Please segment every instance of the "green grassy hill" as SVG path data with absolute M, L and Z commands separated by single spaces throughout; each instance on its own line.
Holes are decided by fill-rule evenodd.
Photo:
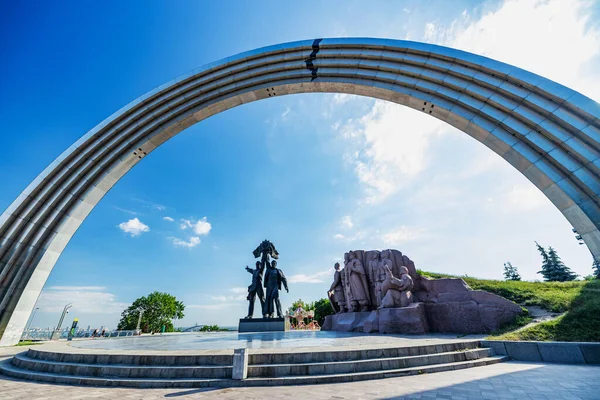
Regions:
M 533 282 L 485 280 L 461 276 L 455 276 L 419 271 L 419 274 L 433 278 L 459 277 L 465 280 L 472 289 L 483 290 L 502 296 L 523 306 L 538 306 L 555 313 L 566 313 L 559 318 L 518 331 L 514 330 L 528 322 L 528 318 L 520 318 L 515 326 L 507 327 L 496 333 L 490 338 L 502 340 L 531 340 L 554 341 L 600 341 L 600 280 L 588 281 L 556 282 Z

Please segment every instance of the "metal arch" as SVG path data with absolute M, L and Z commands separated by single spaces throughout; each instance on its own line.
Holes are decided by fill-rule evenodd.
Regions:
M 350 93 L 382 99 L 408 106 L 447 122 L 475 138 L 503 157 L 536 185 L 556 205 L 582 237 L 594 256 L 600 256 L 600 104 L 568 88 L 534 74 L 500 62 L 462 51 L 418 42 L 367 38 L 339 38 L 310 40 L 276 45 L 243 53 L 205 66 L 159 87 L 129 104 L 99 124 L 65 151 L 32 182 L 0 217 L 0 345 L 10 345 L 17 342 L 49 273 L 75 231 L 108 190 L 130 169 L 161 144 L 186 128 L 217 113 L 242 104 L 266 98 L 296 93 L 319 92 Z

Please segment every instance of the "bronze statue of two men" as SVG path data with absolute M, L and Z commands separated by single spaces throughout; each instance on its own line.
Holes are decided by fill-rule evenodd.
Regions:
M 248 314 L 247 319 L 253 318 L 255 300 L 257 295 L 261 304 L 262 314 L 263 318 L 274 318 L 276 313 L 278 318 L 283 318 L 283 315 L 279 298 L 279 291 L 282 290 L 282 286 L 289 292 L 286 278 L 282 271 L 278 269 L 276 259 L 278 259 L 279 255 L 273 244 L 269 240 L 265 240 L 253 251 L 253 255 L 257 258 L 261 256 L 261 260 L 256 262 L 256 266 L 254 270 L 246 266 L 246 270 L 252 274 L 252 282 L 248 289 L 248 294 L 247 299 L 249 302 Z M 266 288 L 266 299 L 263 287 L 263 273 L 264 275 L 264 288 Z M 272 256 L 272 261 L 269 260 Z

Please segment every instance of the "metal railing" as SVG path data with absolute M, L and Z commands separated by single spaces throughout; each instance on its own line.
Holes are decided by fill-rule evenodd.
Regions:
M 50 328 L 43 329 L 37 328 L 30 329 L 27 329 L 22 335 L 21 340 L 42 341 L 46 341 L 51 339 L 52 335 L 55 330 Z M 96 338 L 103 338 L 124 337 L 135 336 L 137 332 L 134 330 L 105 330 L 104 336 L 101 336 L 101 332 L 97 332 Z M 91 338 L 94 330 L 80 329 L 76 331 L 74 338 Z M 60 330 L 59 339 L 65 339 L 68 337 L 69 329 Z

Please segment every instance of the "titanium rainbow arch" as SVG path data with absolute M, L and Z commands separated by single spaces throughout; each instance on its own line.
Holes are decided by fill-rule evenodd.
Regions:
M 0 217 L 0 345 L 16 344 L 50 272 L 74 233 L 104 195 L 133 167 L 163 143 L 188 127 L 219 112 L 257 100 L 290 94 L 319 92 L 356 94 L 385 100 L 410 107 L 444 121 L 476 139 L 501 156 L 523 174 L 551 200 L 583 238 L 593 256 L 600 257 L 600 104 L 568 88 L 537 75 L 507 64 L 463 51 L 418 42 L 365 38 L 338 38 L 309 40 L 276 45 L 245 52 L 204 66 L 157 88 L 128 104 L 88 132 L 50 164 L 16 199 Z

